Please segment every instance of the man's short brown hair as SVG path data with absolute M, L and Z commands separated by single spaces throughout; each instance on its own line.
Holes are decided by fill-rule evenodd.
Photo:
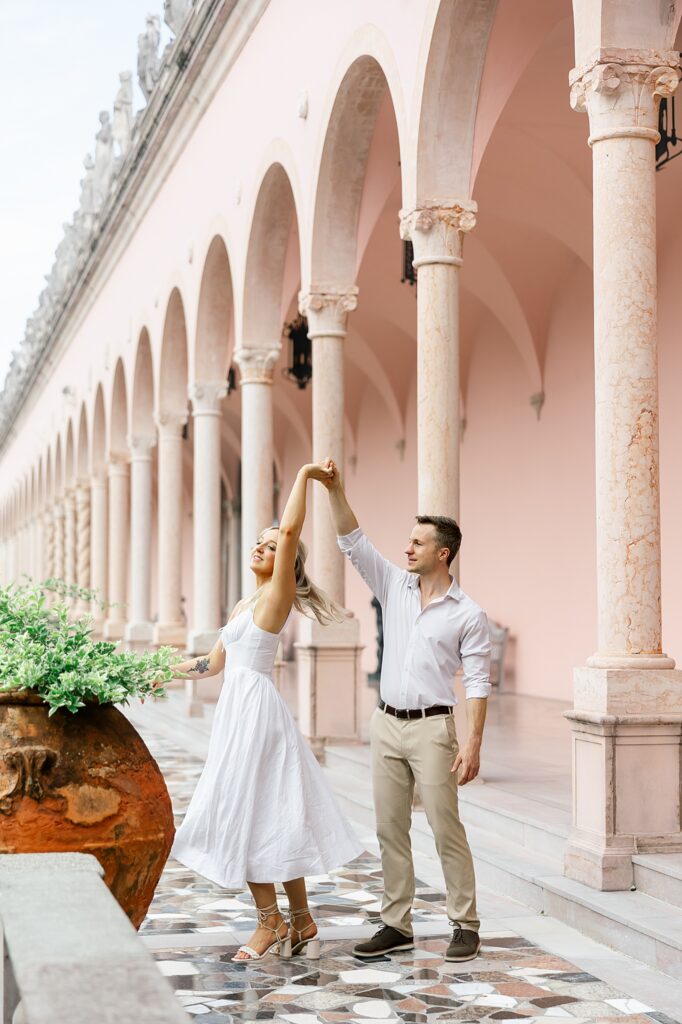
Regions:
M 461 531 L 456 521 L 451 518 L 442 516 L 416 515 L 416 521 L 420 524 L 434 526 L 436 542 L 439 548 L 447 548 L 449 552 L 447 563 L 449 567 L 460 549 L 462 537 Z

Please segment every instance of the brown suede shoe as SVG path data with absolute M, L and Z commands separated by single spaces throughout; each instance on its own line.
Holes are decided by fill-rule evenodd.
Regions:
M 397 951 L 410 950 L 414 948 L 414 941 L 412 936 L 407 936 L 392 927 L 384 925 L 368 940 L 356 944 L 353 950 L 353 955 L 357 957 L 376 957 Z
M 459 962 L 473 959 L 478 955 L 481 945 L 478 933 L 472 930 L 463 929 L 457 924 L 453 931 L 452 938 L 445 955 L 445 960 L 449 962 Z

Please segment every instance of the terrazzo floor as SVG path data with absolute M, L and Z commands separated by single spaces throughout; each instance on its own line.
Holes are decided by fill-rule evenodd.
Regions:
M 416 950 L 364 963 L 352 957 L 352 947 L 359 937 L 372 934 L 377 925 L 382 887 L 380 863 L 369 851 L 343 869 L 309 879 L 310 903 L 322 937 L 322 956 L 318 962 L 299 957 L 286 961 L 274 956 L 248 966 L 231 963 L 231 958 L 255 927 L 255 913 L 248 894 L 223 889 L 170 860 L 166 867 L 141 932 L 187 1013 L 199 1024 L 229 1024 L 257 1020 L 309 1024 L 334 1022 L 430 1024 L 436 1022 L 570 1021 L 594 1024 L 621 1019 L 632 1024 L 679 1024 L 671 1017 L 627 995 L 512 931 L 482 932 L 483 949 L 477 960 L 456 965 L 444 961 L 449 931 L 441 892 L 418 882 L 414 916 Z M 181 820 L 201 771 L 201 762 L 158 735 L 146 733 L 145 738 L 164 774 L 173 800 L 176 822 Z M 286 909 L 286 897 L 281 891 L 280 907 Z

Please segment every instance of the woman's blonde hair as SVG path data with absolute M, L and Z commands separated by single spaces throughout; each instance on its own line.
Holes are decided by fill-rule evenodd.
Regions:
M 349 613 L 312 582 L 306 572 L 305 565 L 308 553 L 306 545 L 299 538 L 294 567 L 296 590 L 294 601 L 294 608 L 309 618 L 315 618 L 321 625 L 327 625 L 333 622 L 341 622 L 349 617 Z M 276 526 L 266 528 L 262 533 L 270 529 L 278 529 Z M 249 603 L 257 599 L 257 595 L 253 595 Z

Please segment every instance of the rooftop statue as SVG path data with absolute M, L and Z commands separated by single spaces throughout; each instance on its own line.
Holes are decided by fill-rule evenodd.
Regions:
M 114 101 L 114 106 L 112 132 L 116 150 L 116 157 L 123 159 L 129 147 L 133 128 L 133 96 L 132 71 L 121 71 L 119 75 L 120 85 Z
M 97 196 L 97 205 L 100 206 L 109 192 L 113 175 L 113 164 L 114 160 L 111 118 L 108 111 L 101 111 L 99 115 L 100 128 L 96 134 L 94 179 Z
M 158 80 L 160 67 L 159 55 L 160 33 L 160 17 L 151 14 L 147 15 L 145 32 L 138 36 L 138 50 L 137 71 L 139 84 L 146 101 L 148 101 Z
M 193 0 L 164 0 L 164 20 L 175 36 L 179 35 L 192 5 Z

